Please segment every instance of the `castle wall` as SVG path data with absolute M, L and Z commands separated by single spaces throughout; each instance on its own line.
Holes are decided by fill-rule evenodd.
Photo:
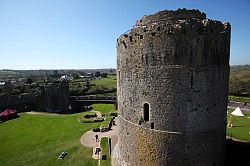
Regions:
M 225 134 L 227 100 L 229 69 L 230 37 L 230 23 L 222 24 L 222 22 L 205 19 L 205 14 L 195 10 L 180 10 L 176 11 L 163 11 L 151 16 L 145 16 L 137 22 L 133 29 L 127 34 L 121 35 L 117 40 L 118 109 L 120 122 L 118 143 L 112 161 L 113 165 L 160 165 L 190 165 L 219 166 L 223 165 Z M 145 103 L 149 104 L 149 121 L 143 121 L 143 112 Z
M 70 100 L 69 93 L 69 86 L 67 82 L 63 81 L 59 82 L 57 82 L 46 85 L 42 87 L 39 88 L 41 88 L 41 92 L 39 106 L 41 110 L 48 112 L 67 113 L 69 113 Z

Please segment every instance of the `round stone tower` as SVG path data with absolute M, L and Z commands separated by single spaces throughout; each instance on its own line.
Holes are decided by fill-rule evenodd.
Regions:
M 206 19 L 206 15 L 197 10 L 189 10 L 183 9 L 174 11 L 162 11 L 153 15 L 145 16 L 138 20 L 133 28 L 126 33 L 121 35 L 117 40 L 117 62 L 119 127 L 118 142 L 113 152 L 112 165 L 117 166 L 189 166 L 222 166 L 224 161 L 225 142 L 226 132 L 226 118 L 229 72 L 230 38 L 230 24 L 218 21 Z

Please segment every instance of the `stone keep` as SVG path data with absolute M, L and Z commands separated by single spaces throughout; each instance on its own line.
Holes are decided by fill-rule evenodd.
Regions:
M 119 115 L 119 127 L 118 142 L 113 152 L 112 163 L 113 166 L 187 166 L 222 166 L 224 162 L 225 143 L 226 131 L 226 116 L 229 74 L 230 36 L 230 24 L 208 19 L 206 19 L 206 15 L 197 10 L 192 10 L 181 9 L 174 11 L 162 11 L 156 14 L 142 17 L 129 32 L 121 35 L 117 40 L 118 111 Z

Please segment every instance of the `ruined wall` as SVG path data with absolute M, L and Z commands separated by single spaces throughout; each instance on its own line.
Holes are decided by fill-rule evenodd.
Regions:
M 70 106 L 69 87 L 68 83 L 65 81 L 60 81 L 62 82 L 57 82 L 51 83 L 47 85 L 40 87 L 41 93 L 39 101 L 40 101 L 39 106 L 40 109 L 44 111 L 51 112 L 63 113 L 67 113 L 71 110 L 69 110 Z
M 179 10 L 175 11 L 163 11 L 149 16 L 145 16 L 140 20 L 137 21 L 135 26 L 126 34 L 121 35 L 117 40 L 118 107 L 120 124 L 119 129 L 119 137 L 117 146 L 113 154 L 112 165 L 139 165 L 148 166 L 155 165 L 164 166 L 185 165 L 219 166 L 223 165 L 224 155 L 227 99 L 229 70 L 230 38 L 230 24 L 212 20 L 206 19 L 206 15 L 197 10 Z M 144 113 L 144 103 L 149 104 L 149 121 L 145 121 Z
M 38 96 L 33 94 L 22 94 L 18 95 L 1 95 L 0 98 L 0 112 L 3 111 L 8 108 L 17 110 L 17 112 L 19 112 L 32 111 L 37 110 L 37 102 Z

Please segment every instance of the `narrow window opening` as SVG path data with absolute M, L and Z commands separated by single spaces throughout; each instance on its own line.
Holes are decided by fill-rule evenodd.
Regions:
M 154 129 L 154 123 L 151 123 L 151 129 Z
M 131 36 L 129 38 L 131 43 L 132 41 L 133 43 L 133 37 Z
M 127 48 L 127 46 L 125 42 L 126 41 L 122 41 L 123 46 L 126 48 Z
M 149 121 L 149 104 L 147 103 L 145 103 L 143 107 L 143 109 L 144 121 L 147 122 Z

